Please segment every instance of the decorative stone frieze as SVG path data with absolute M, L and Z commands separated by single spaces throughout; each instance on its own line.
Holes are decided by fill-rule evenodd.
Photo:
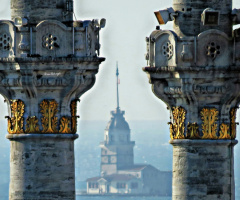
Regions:
M 45 133 L 50 134 L 50 133 L 55 134 L 61 133 L 70 134 L 68 133 L 75 134 L 77 131 L 77 118 L 80 116 L 77 116 L 77 100 L 73 100 L 70 105 L 70 111 L 69 116 L 64 116 L 60 117 L 60 122 L 56 116 L 59 112 L 58 107 L 59 107 L 58 103 L 54 100 L 44 100 L 40 103 L 39 108 L 39 112 L 41 115 L 29 117 L 23 117 L 25 112 L 24 109 L 25 106 L 23 101 L 19 100 L 11 100 L 11 107 L 12 117 L 11 118 L 7 116 L 8 122 L 8 133 L 13 134 Z M 42 120 L 39 124 L 38 118 Z
M 174 123 L 169 122 L 170 128 L 170 138 L 173 139 L 205 139 L 203 140 L 210 139 L 235 139 L 236 137 L 236 124 L 239 124 L 235 122 L 236 118 L 236 108 L 232 108 L 230 113 L 231 123 L 232 128 L 230 131 L 230 126 L 227 124 L 223 123 L 219 124 L 218 119 L 219 113 L 216 108 L 203 108 L 200 112 L 202 121 L 201 124 L 201 133 L 199 130 L 199 126 L 196 122 L 192 123 L 188 122 L 187 124 L 187 128 L 185 131 L 185 126 L 186 122 L 185 118 L 186 114 L 186 110 L 184 108 L 180 107 L 173 107 L 172 111 L 173 117 L 173 121 Z

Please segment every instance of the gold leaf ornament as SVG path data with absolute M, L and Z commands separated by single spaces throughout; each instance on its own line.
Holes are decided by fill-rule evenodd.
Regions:
M 41 131 L 44 133 L 56 133 L 58 132 L 57 127 L 57 120 L 58 120 L 56 116 L 57 112 L 58 112 L 57 107 L 58 109 L 58 103 L 54 100 L 43 100 L 40 105 L 41 112 L 43 116 L 41 119 L 42 123 L 43 130 Z
M 7 117 L 8 121 L 8 132 L 11 134 L 17 134 L 24 133 L 23 128 L 23 124 L 24 118 L 23 120 L 24 109 L 24 105 L 23 101 L 19 100 L 11 100 L 11 109 L 12 117 Z
M 60 131 L 58 132 L 63 133 L 71 133 L 70 125 L 70 121 L 69 117 L 62 117 L 60 121 Z
M 218 118 L 217 119 L 218 113 L 218 112 L 216 108 L 203 108 L 201 112 L 200 112 L 203 122 L 202 126 L 202 130 L 203 134 L 202 139 L 218 139 L 217 135 L 217 126 L 216 122 Z
M 169 123 L 170 125 L 170 135 L 171 139 L 185 139 L 185 135 L 184 134 L 185 128 L 184 124 L 185 120 L 186 110 L 184 108 L 180 107 L 173 107 L 172 111 L 173 117 L 173 122 L 175 123 Z
M 26 127 L 26 128 L 25 132 L 28 133 L 38 133 L 40 132 L 38 122 L 38 120 L 36 116 L 32 116 L 34 117 L 28 117 L 26 121 L 27 122 Z
M 188 123 L 187 128 L 187 138 L 192 139 L 200 139 L 199 131 L 199 127 L 197 123 L 195 122 L 193 123 Z
M 222 123 L 220 126 L 220 134 L 219 139 L 231 139 L 231 137 L 229 133 L 229 125 Z

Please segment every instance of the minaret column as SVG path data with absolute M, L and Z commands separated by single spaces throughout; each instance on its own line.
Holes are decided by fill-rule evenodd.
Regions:
M 148 75 L 154 94 L 160 99 L 166 103 L 167 107 L 170 111 L 170 144 L 173 145 L 173 171 L 172 200 L 178 200 L 207 199 L 215 200 L 219 199 L 230 200 L 235 200 L 234 167 L 234 147 L 237 143 L 236 136 L 236 114 L 240 99 L 239 69 L 240 63 L 240 56 L 236 49 L 239 48 L 239 29 L 235 30 L 232 36 L 232 24 L 239 24 L 240 11 L 236 10 L 232 11 L 232 1 L 218 2 L 209 1 L 173 0 L 173 7 L 155 12 L 157 18 L 160 24 L 163 24 L 170 20 L 174 20 L 174 31 L 162 30 L 158 27 L 147 39 L 147 58 L 149 66 L 142 68 Z
M 235 140 L 195 140 L 187 139 L 185 140 L 170 140 L 170 144 L 174 145 L 173 146 L 173 168 L 172 199 L 190 199 L 196 197 L 203 199 L 227 199 L 231 200 L 235 199 L 234 165 L 234 151 L 233 147 L 238 142 Z
M 8 105 L 9 115 L 7 119 L 9 133 L 6 137 L 10 140 L 11 147 L 10 154 L 10 177 L 9 200 L 25 200 L 29 199 L 40 200 L 75 200 L 74 140 L 78 138 L 77 129 L 77 103 L 80 97 L 95 84 L 95 76 L 98 72 L 99 66 L 106 58 L 99 57 L 99 32 L 105 25 L 105 18 L 99 23 L 97 19 L 73 22 L 73 0 L 52 0 L 46 1 L 36 0 L 32 1 L 26 0 L 11 0 L 12 21 L 0 20 L 0 91 Z
M 71 200 L 75 199 L 75 175 L 74 152 L 74 140 L 79 136 L 76 134 L 10 134 L 6 136 L 11 142 L 10 171 L 9 200 L 24 199 L 35 199 L 43 200 L 54 199 Z

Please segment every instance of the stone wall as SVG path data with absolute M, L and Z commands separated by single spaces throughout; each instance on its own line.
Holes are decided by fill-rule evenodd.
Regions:
M 224 140 L 219 141 L 215 140 L 171 140 L 170 142 L 173 146 L 173 183 L 172 187 L 173 191 L 172 198 L 174 200 L 196 200 L 200 199 L 209 200 L 234 200 L 234 194 L 235 190 L 234 185 L 234 176 L 233 172 L 234 164 L 233 147 L 238 141 Z

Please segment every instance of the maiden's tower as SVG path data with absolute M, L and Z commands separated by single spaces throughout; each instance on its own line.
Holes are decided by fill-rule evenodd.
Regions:
M 145 164 L 134 164 L 134 157 L 133 148 L 136 142 L 131 141 L 131 137 L 129 125 L 124 117 L 125 111 L 120 110 L 119 101 L 119 81 L 118 77 L 119 75 L 118 66 L 116 70 L 117 84 L 117 106 L 115 110 L 110 112 L 112 116 L 106 127 L 104 135 L 104 141 L 100 143 L 101 153 L 101 157 L 100 176 L 87 179 L 87 194 L 115 194 L 138 195 L 171 195 L 171 180 L 172 172 L 164 172 L 159 170 L 151 165 Z

